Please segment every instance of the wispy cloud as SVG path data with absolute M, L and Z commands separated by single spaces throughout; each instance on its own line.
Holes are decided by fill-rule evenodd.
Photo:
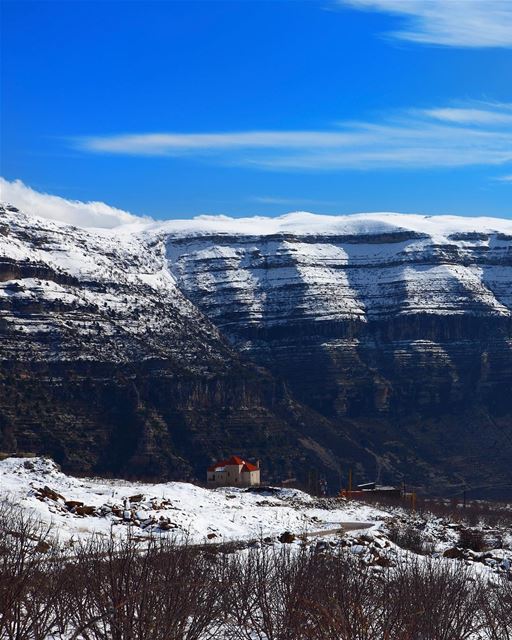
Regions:
M 20 180 L 8 181 L 0 176 L 0 198 L 3 202 L 11 204 L 28 214 L 40 216 L 78 226 L 87 227 L 110 228 L 139 221 L 142 219 L 130 213 L 101 202 L 84 202 L 73 200 L 68 200 L 61 197 L 36 191 L 26 185 Z
M 496 177 L 495 179 L 499 181 L 504 182 L 512 183 L 512 173 L 511 175 L 507 175 L 501 176 Z
M 462 108 L 444 108 L 424 110 L 423 113 L 428 117 L 447 122 L 468 125 L 504 125 L 508 124 L 512 126 L 512 106 L 505 104 L 498 104 L 494 110 L 490 109 Z
M 352 7 L 356 9 L 375 11 L 401 16 L 405 22 L 402 29 L 390 33 L 391 37 L 414 42 L 459 47 L 512 47 L 512 2 L 508 0 L 336 0 L 338 4 Z
M 344 133 L 329 131 L 248 131 L 244 132 L 200 133 L 164 133 L 132 134 L 100 137 L 92 137 L 77 140 L 78 145 L 87 150 L 103 152 L 140 155 L 173 155 L 203 153 L 207 151 L 238 150 L 236 149 L 305 148 L 310 147 L 325 148 L 352 144 L 360 140 L 360 133 Z
M 512 161 L 512 104 L 472 103 L 465 106 L 407 110 L 370 121 L 341 122 L 330 130 L 312 131 L 259 131 L 208 133 L 155 133 L 89 137 L 73 140 L 74 144 L 87 152 L 153 156 L 189 156 L 205 158 L 228 164 L 286 170 L 292 169 L 311 170 L 417 168 L 461 167 L 475 165 L 502 165 Z

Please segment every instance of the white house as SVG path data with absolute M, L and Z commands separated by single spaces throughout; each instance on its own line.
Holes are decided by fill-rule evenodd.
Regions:
M 212 487 L 227 486 L 235 486 L 246 487 L 260 484 L 260 475 L 259 460 L 255 465 L 237 456 L 231 456 L 229 459 L 220 461 L 209 467 L 207 471 L 207 485 Z

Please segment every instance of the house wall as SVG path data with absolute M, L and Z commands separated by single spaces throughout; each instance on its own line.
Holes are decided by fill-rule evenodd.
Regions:
M 260 484 L 260 470 L 255 470 L 257 471 L 245 472 L 241 474 L 242 477 L 241 482 L 243 486 L 252 486 Z
M 214 487 L 225 486 L 237 486 L 244 487 L 256 485 L 260 483 L 260 471 L 258 470 L 250 472 L 241 472 L 242 465 L 229 465 L 224 468 L 224 471 L 211 472 L 207 471 L 207 484 Z

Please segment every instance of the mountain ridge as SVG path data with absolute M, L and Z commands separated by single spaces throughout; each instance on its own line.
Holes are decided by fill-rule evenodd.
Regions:
M 57 460 L 75 470 L 199 477 L 206 461 L 235 451 L 268 459 L 269 478 L 280 479 L 316 469 L 336 483 L 351 463 L 360 478 L 395 480 L 403 477 L 439 489 L 488 483 L 492 472 L 484 467 L 484 457 L 494 456 L 497 483 L 512 483 L 506 461 L 512 450 L 512 402 L 506 390 L 512 388 L 512 226 L 507 220 L 385 214 L 336 217 L 298 213 L 275 219 L 210 219 L 129 224 L 111 230 L 83 229 L 25 214 L 6 206 L 0 216 L 0 320 L 3 398 L 0 402 L 1 448 L 32 447 L 39 453 L 59 453 Z M 11 393 L 31 415 L 31 424 L 17 416 Z M 100 405 L 88 427 L 87 397 Z M 68 441 L 67 428 L 84 453 L 82 462 Z M 68 426 L 79 416 L 79 427 Z

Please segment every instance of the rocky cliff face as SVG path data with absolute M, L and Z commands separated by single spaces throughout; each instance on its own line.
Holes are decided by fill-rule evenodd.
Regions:
M 503 224 L 496 229 L 456 232 L 456 220 L 448 224 L 427 219 L 421 230 L 421 222 L 413 218 L 408 228 L 394 223 L 391 215 L 384 226 L 378 220 L 357 234 L 349 227 L 342 236 L 334 228 L 324 233 L 276 233 L 260 236 L 246 234 L 209 236 L 196 233 L 189 236 L 167 234 L 167 261 L 183 292 L 227 335 L 235 346 L 288 380 L 301 397 L 327 415 L 353 415 L 447 410 L 497 389 L 504 389 L 512 383 L 512 237 Z
M 88 231 L 26 215 L 10 206 L 0 210 L 0 450 L 48 453 L 65 467 L 75 471 L 203 479 L 205 469 L 212 459 L 237 451 L 265 459 L 268 480 L 294 474 L 297 467 L 328 467 L 333 474 L 339 462 L 321 441 L 330 436 L 333 428 L 329 421 L 292 398 L 284 383 L 237 354 L 220 332 L 179 289 L 167 265 L 163 243 L 157 238 L 105 231 Z M 337 439 L 346 441 L 346 451 L 359 449 L 355 458 L 368 456 L 342 434 Z
M 65 396 L 57 401 L 64 415 L 77 416 L 77 399 L 103 398 L 99 415 L 79 403 L 83 420 L 100 426 L 106 415 L 111 426 L 99 436 L 93 429 L 79 447 L 89 451 L 88 466 L 102 470 L 125 471 L 124 458 L 143 473 L 198 474 L 206 459 L 235 450 L 264 458 L 276 476 L 316 468 L 336 482 L 351 464 L 361 478 L 403 478 L 440 490 L 464 485 L 504 485 L 512 483 L 509 461 L 512 449 L 512 224 L 504 220 L 388 215 L 333 217 L 293 214 L 274 220 L 209 218 L 146 225 L 114 232 L 85 231 L 5 210 L 0 217 L 0 327 L 4 368 L 12 390 L 20 389 L 20 361 L 39 371 L 35 393 L 47 398 L 55 375 Z M 8 400 L 4 414 L 4 439 L 16 439 L 16 446 L 41 450 L 49 438 L 65 441 L 66 418 L 57 430 L 49 421 L 43 438 L 37 421 L 26 441 Z M 60 455 L 63 461 L 72 459 L 68 450 Z
M 385 473 L 405 460 L 411 461 L 407 472 L 417 476 L 424 459 L 435 469 L 428 472 L 432 482 L 437 469 L 451 467 L 453 474 L 481 485 L 512 483 L 507 455 L 511 453 L 512 401 L 512 225 L 506 221 L 450 219 L 392 215 L 321 219 L 303 214 L 283 218 L 278 225 L 257 236 L 258 221 L 249 230 L 232 227 L 209 234 L 201 227 L 190 232 L 166 230 L 167 261 L 182 291 L 208 315 L 237 348 L 287 382 L 295 397 L 337 424 L 351 421 L 355 441 L 373 452 L 378 470 Z M 492 471 L 485 468 L 485 459 L 493 459 Z

